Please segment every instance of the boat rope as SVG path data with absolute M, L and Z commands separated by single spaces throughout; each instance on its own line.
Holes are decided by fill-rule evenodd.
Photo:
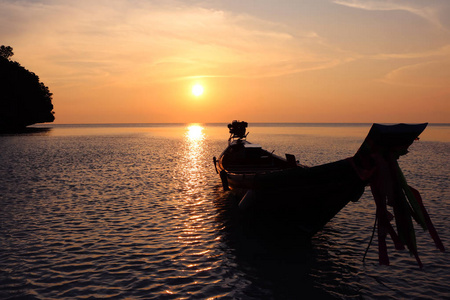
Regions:
M 377 222 L 377 216 L 375 216 L 375 219 L 372 231 L 372 234 L 370 240 L 363 256 L 362 263 L 363 261 L 363 265 L 365 263 L 365 259 L 369 249 L 372 243 L 375 233 Z

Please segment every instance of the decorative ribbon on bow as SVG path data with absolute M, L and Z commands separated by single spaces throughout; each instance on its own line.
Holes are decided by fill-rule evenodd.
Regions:
M 413 218 L 424 230 L 428 230 L 438 249 L 444 253 L 445 249 L 438 235 L 424 206 L 419 192 L 408 185 L 397 161 L 398 157 L 407 153 L 407 148 L 425 128 L 427 124 L 413 125 L 393 125 L 389 126 L 374 124 L 366 139 L 358 152 L 350 161 L 361 178 L 369 183 L 376 205 L 376 217 L 378 225 L 378 236 L 379 264 L 384 265 L 389 265 L 389 258 L 387 253 L 386 238 L 389 234 L 394 243 L 395 249 L 402 250 L 406 246 L 412 255 L 414 255 L 420 268 L 424 267 L 418 255 L 415 232 L 412 220 Z M 396 231 L 390 222 L 395 218 Z M 388 206 L 393 207 L 393 216 L 388 210 Z
M 379 156 L 376 160 L 377 168 L 369 181 L 372 193 L 377 207 L 376 211 L 376 215 L 378 223 L 378 235 L 379 263 L 383 265 L 389 265 L 389 259 L 387 254 L 386 239 L 387 234 L 390 235 L 397 250 L 403 250 L 405 245 L 413 256 L 414 255 L 421 269 L 423 266 L 418 255 L 415 232 L 413 225 L 412 218 L 425 230 L 428 230 L 435 243 L 436 247 L 442 251 L 446 251 L 437 233 L 425 208 L 419 192 L 408 185 L 400 168 L 396 159 L 391 156 L 387 161 Z M 397 233 L 394 229 L 391 223 L 393 216 L 387 209 L 387 205 L 393 208 Z

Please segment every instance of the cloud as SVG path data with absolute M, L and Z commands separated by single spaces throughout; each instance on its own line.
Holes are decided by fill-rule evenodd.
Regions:
M 448 88 L 450 85 L 450 44 L 436 49 L 420 52 L 392 53 L 382 53 L 374 55 L 360 56 L 357 59 L 366 60 L 378 60 L 391 61 L 393 65 L 404 64 L 400 67 L 394 68 L 385 75 L 379 80 L 385 83 L 406 86 L 437 88 Z
M 405 60 L 410 63 L 395 69 L 386 74 L 382 80 L 385 83 L 398 85 L 431 88 L 448 88 L 450 85 L 450 45 L 447 45 L 440 48 L 428 51 L 415 53 L 391 54 L 380 54 L 372 57 L 372 59 L 379 60 Z
M 422 52 L 417 52 L 395 53 L 382 53 L 370 56 L 368 56 L 372 59 L 379 59 L 383 60 L 390 59 L 421 59 L 434 58 L 438 57 L 445 58 L 450 57 L 450 45 L 446 45 L 439 48 L 426 51 Z
M 440 9 L 439 1 L 409 1 L 399 0 L 395 1 L 387 0 L 375 0 L 371 1 L 361 0 L 334 0 L 333 3 L 354 8 L 372 11 L 405 11 L 415 15 L 426 20 L 432 24 L 440 28 L 444 28 L 441 23 L 439 15 Z
M 351 51 L 344 51 L 331 44 L 310 26 L 303 30 L 282 21 L 271 21 L 252 15 L 191 5 L 178 1 L 154 1 L 130 0 L 65 1 L 48 0 L 44 1 L 0 1 L 0 37 L 2 42 L 12 46 L 16 54 L 13 58 L 41 76 L 46 83 L 63 87 L 78 86 L 88 86 L 97 87 L 103 85 L 143 86 L 153 83 L 209 77 L 216 78 L 225 77 L 248 78 L 275 77 L 315 70 L 326 70 L 352 61 L 363 60 L 392 60 L 411 59 L 416 61 L 407 63 L 412 65 L 434 61 L 448 52 L 448 47 L 421 52 L 385 53 L 366 55 Z M 430 20 L 436 20 L 432 9 L 422 10 L 416 2 L 392 1 L 365 1 L 335 0 L 337 4 L 368 10 L 403 10 Z M 392 82 L 400 82 L 399 72 L 393 71 L 384 80 Z M 405 65 L 402 74 L 409 69 Z
M 182 2 L 174 1 L 169 2 L 112 0 L 86 1 L 49 1 L 4 1 L 0 3 L 0 36 L 14 48 L 17 59 L 21 62 L 29 62 L 36 71 L 57 82 L 75 85 L 87 81 L 96 84 L 100 81 L 106 84 L 143 84 L 149 81 L 181 79 L 190 76 L 257 77 L 281 76 L 292 73 L 332 67 L 345 61 L 346 57 L 328 45 L 313 31 L 303 31 L 291 28 L 281 23 L 272 22 L 248 15 L 186 5 Z
M 383 80 L 386 83 L 407 86 L 429 88 L 443 88 L 448 90 L 450 83 L 450 59 L 446 59 L 435 61 L 423 62 L 409 65 L 396 69 L 387 74 Z

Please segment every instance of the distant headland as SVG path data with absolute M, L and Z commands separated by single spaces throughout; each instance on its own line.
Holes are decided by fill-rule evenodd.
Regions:
M 12 47 L 2 45 L 0 48 L 0 131 L 20 131 L 31 125 L 38 123 L 53 122 L 55 118 L 54 116 L 52 100 L 52 94 L 47 86 L 40 82 L 39 77 L 34 73 L 21 66 L 18 62 L 12 61 L 10 58 L 14 55 Z

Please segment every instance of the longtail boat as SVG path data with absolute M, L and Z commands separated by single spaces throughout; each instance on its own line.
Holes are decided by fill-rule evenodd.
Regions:
M 427 124 L 401 124 L 391 125 L 373 124 L 363 143 L 353 157 L 317 166 L 306 166 L 298 162 L 294 155 L 288 154 L 284 157 L 278 156 L 247 140 L 248 134 L 246 130 L 248 123 L 243 121 L 234 121 L 228 125 L 230 135 L 227 147 L 218 158 L 213 158 L 215 168 L 220 177 L 224 190 L 231 190 L 237 197 L 240 211 L 268 212 L 276 218 L 290 218 L 306 235 L 311 236 L 319 231 L 345 206 L 352 201 L 358 201 L 364 192 L 366 186 L 370 186 L 376 205 L 376 219 L 378 231 L 379 264 L 389 265 L 386 243 L 386 236 L 390 235 L 397 250 L 406 246 L 422 268 L 418 255 L 412 218 L 429 231 L 438 249 L 444 252 L 444 248 L 424 206 L 419 192 L 407 184 L 397 161 L 400 156 L 408 153 L 408 148 L 426 128 Z M 395 215 L 395 229 L 391 223 Z M 393 214 L 388 210 L 392 206 Z

